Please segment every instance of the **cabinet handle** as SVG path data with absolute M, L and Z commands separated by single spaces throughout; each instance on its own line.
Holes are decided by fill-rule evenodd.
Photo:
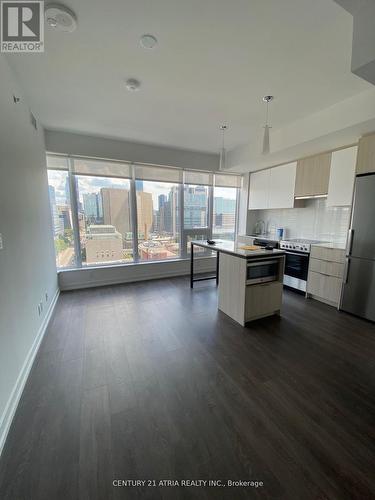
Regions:
M 346 252 L 347 255 L 350 255 L 352 251 L 353 239 L 354 229 L 350 229 L 348 233 L 348 238 Z
M 350 259 L 348 258 L 347 257 L 346 262 L 344 277 L 344 280 L 343 280 L 345 284 L 348 282 L 349 269 L 350 265 Z

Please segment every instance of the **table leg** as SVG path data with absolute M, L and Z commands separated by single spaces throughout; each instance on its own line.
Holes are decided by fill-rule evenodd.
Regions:
M 217 252 L 216 269 L 216 284 L 218 287 L 219 283 L 219 258 L 220 252 Z
M 190 243 L 190 287 L 193 288 L 194 269 L 194 250 L 193 243 Z

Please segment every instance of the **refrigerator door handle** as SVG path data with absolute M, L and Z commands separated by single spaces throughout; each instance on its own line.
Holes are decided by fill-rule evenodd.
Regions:
M 352 251 L 353 239 L 354 229 L 350 229 L 348 233 L 348 238 L 347 242 L 346 255 L 350 256 Z
M 350 263 L 350 259 L 348 258 L 346 258 L 346 262 L 344 274 L 344 283 L 345 285 L 348 281 L 349 271 Z

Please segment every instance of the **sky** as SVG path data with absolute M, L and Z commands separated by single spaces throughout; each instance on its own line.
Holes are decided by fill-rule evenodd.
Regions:
M 79 194 L 80 201 L 83 202 L 83 193 L 99 193 L 102 187 L 106 187 L 130 189 L 130 181 L 126 179 L 94 177 L 88 176 L 77 176 L 78 180 Z M 66 204 L 66 196 L 65 189 L 67 173 L 63 171 L 56 171 L 48 170 L 48 176 L 49 184 L 55 188 L 56 204 Z M 158 209 L 158 198 L 160 194 L 168 195 L 172 184 L 160 182 L 150 182 L 144 181 L 144 191 L 152 193 L 154 209 Z M 236 195 L 235 189 L 221 188 L 215 188 L 214 197 L 222 197 L 231 199 L 235 199 Z

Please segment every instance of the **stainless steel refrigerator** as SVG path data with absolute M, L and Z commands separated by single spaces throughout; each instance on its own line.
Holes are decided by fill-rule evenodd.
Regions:
M 346 251 L 346 262 L 343 288 L 341 298 L 340 309 L 371 320 L 375 322 L 375 174 L 360 175 L 356 178 L 352 213 Z

